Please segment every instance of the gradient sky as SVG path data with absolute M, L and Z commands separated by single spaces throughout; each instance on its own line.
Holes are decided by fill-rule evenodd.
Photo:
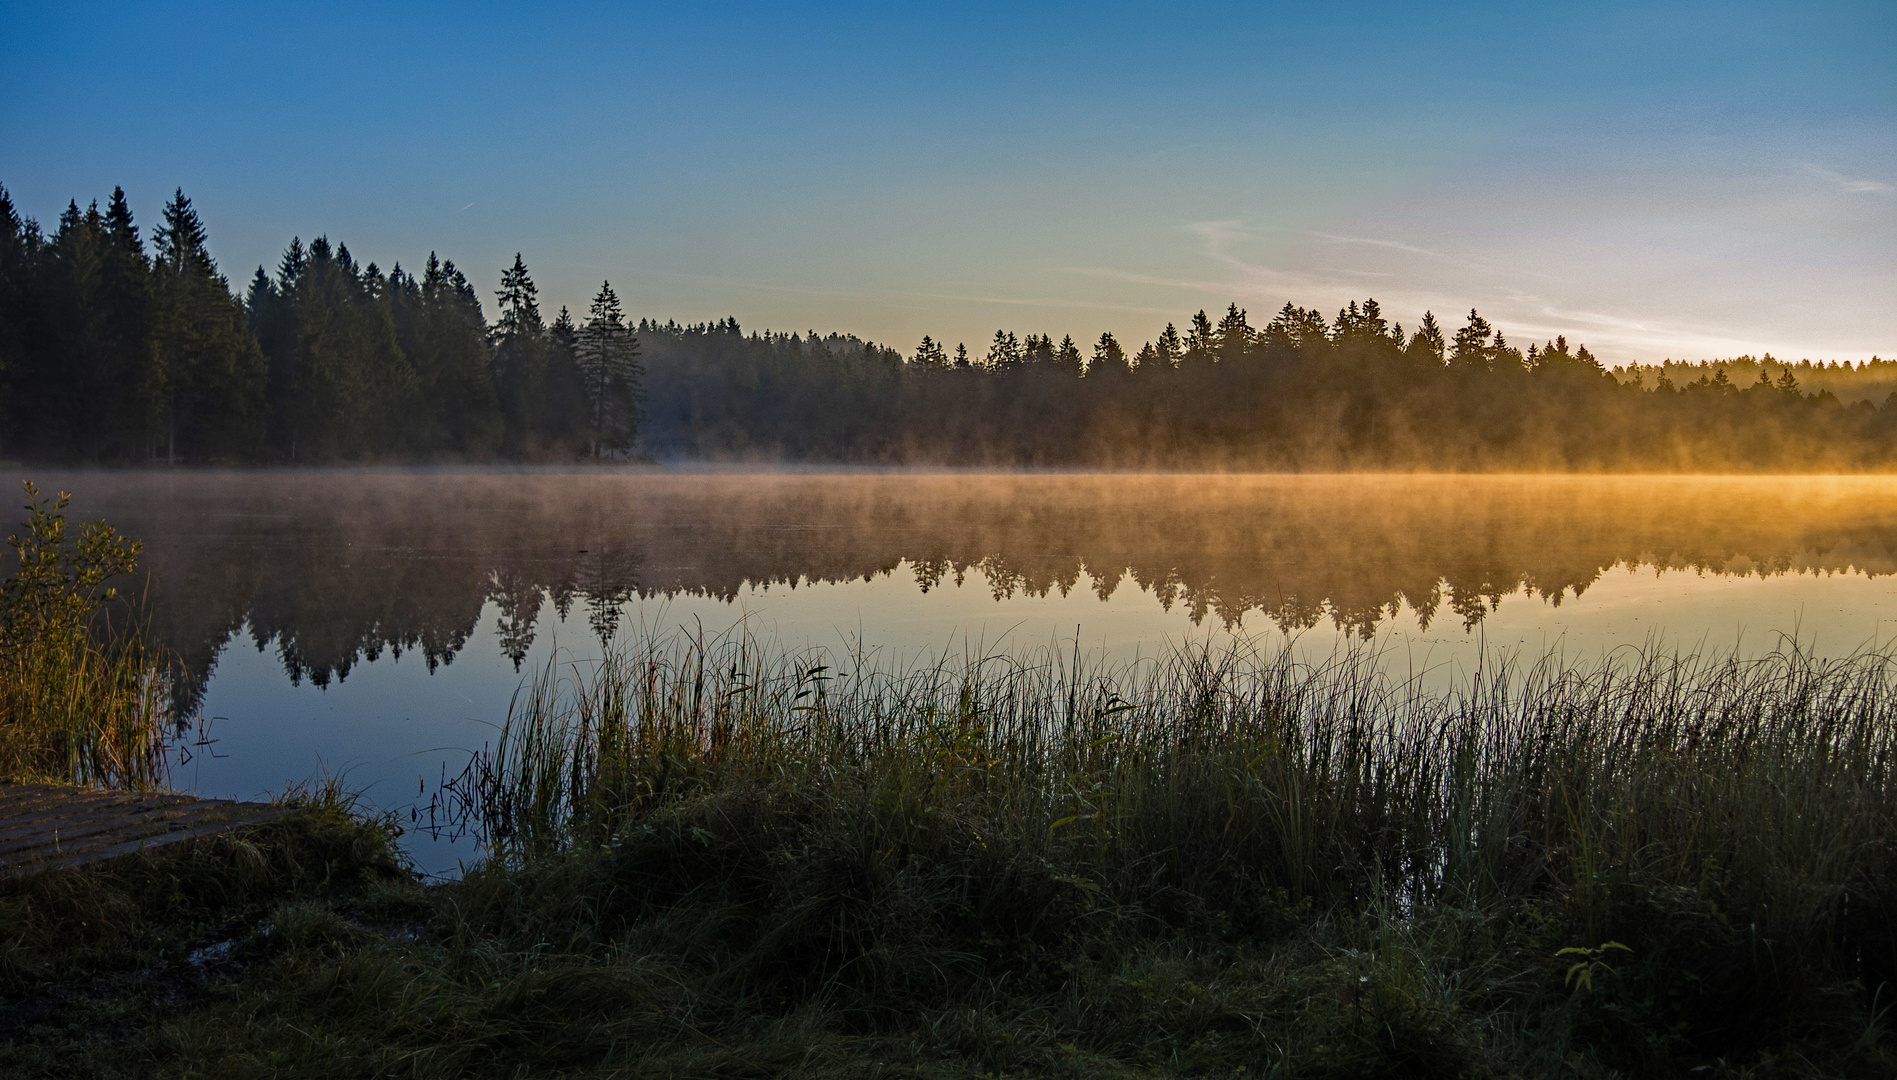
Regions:
M 1108 328 L 1134 347 L 1195 310 L 1239 302 L 1260 326 L 1285 300 L 1329 311 L 1368 295 L 1409 326 L 1429 307 L 1452 329 L 1473 305 L 1520 345 L 1564 332 L 1613 363 L 1753 354 L 1851 360 L 1897 355 L 1897 3 L 1528 4 L 806 5 L 0 5 L 0 178 L 22 211 L 50 224 L 69 199 L 103 198 L 122 184 L 147 229 L 174 186 L 196 200 L 222 268 L 239 285 L 297 236 L 329 235 L 365 261 L 418 267 L 432 249 L 462 265 L 488 298 L 515 251 L 524 253 L 548 309 L 583 308 L 605 277 L 635 314 L 694 321 L 735 315 L 747 329 L 849 331 L 909 350 L 925 332 L 980 352 L 997 327 L 1089 340 Z

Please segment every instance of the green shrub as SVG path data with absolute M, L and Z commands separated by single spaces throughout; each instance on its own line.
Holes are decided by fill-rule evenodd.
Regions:
M 104 621 L 118 592 L 106 582 L 133 571 L 140 546 L 101 522 L 89 523 L 70 536 L 64 514 L 70 495 L 46 499 L 30 480 L 25 485 L 28 516 L 21 531 L 9 536 L 11 572 L 0 584 L 0 779 L 84 783 L 139 789 L 161 786 L 166 776 L 165 738 L 169 719 L 167 667 L 131 628 Z

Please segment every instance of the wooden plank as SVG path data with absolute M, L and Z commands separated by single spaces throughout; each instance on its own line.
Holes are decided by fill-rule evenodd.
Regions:
M 117 792 L 74 785 L 0 783 L 0 875 L 14 876 L 105 860 L 129 853 L 267 822 L 291 812 L 286 808 L 228 800 L 200 799 L 181 794 Z
M 185 796 L 170 796 L 143 800 L 126 799 L 78 804 L 19 816 L 10 816 L 0 813 L 0 851 L 6 841 L 53 827 L 64 827 L 63 823 L 82 824 L 101 817 L 122 814 L 129 811 L 155 809 L 194 801 Z
M 0 797 L 6 797 L 38 793 L 83 790 L 96 790 L 78 785 L 62 785 L 38 782 L 7 782 L 0 785 Z
M 85 865 L 153 849 L 159 847 L 265 823 L 291 813 L 289 808 L 273 807 L 237 818 L 223 820 L 189 829 L 129 841 L 111 846 L 68 855 L 16 868 L 18 872 L 34 873 Z
M 128 807 L 94 816 L 90 821 L 70 822 L 64 820 L 47 823 L 40 829 L 0 843 L 0 855 L 43 846 L 63 847 L 67 842 L 98 834 L 118 832 L 129 836 L 136 832 L 175 827 L 229 817 L 223 810 L 229 803 L 189 803 L 182 806 Z
M 55 785 L 43 784 L 8 783 L 0 785 L 0 808 L 19 802 L 34 800 L 57 794 L 90 790 L 75 788 L 61 788 Z
M 0 820 L 12 820 L 20 816 L 73 806 L 102 805 L 107 803 L 129 801 L 129 796 L 105 792 L 74 792 L 19 800 L 14 803 L 0 807 Z

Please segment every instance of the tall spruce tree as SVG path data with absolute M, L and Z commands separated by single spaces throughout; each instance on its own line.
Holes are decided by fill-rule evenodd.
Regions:
M 1156 370 L 1164 370 L 1174 368 L 1184 354 L 1185 349 L 1179 333 L 1174 324 L 1168 323 L 1160 335 L 1154 347 L 1154 363 L 1142 366 L 1150 367 Z
M 1467 370 L 1489 370 L 1492 366 L 1494 357 L 1490 340 L 1493 330 L 1492 326 L 1472 308 L 1469 313 L 1467 322 L 1454 336 L 1452 352 L 1449 359 L 1452 365 Z
M 519 252 L 512 266 L 503 272 L 498 297 L 498 320 L 491 330 L 493 375 L 503 416 L 503 448 L 509 452 L 521 456 L 541 451 L 545 436 L 546 384 L 548 353 L 545 325 L 538 307 L 537 289 Z
M 928 335 L 924 335 L 912 360 L 915 365 L 926 368 L 938 368 L 948 366 L 949 358 L 942 346 Z
M 1086 371 L 1087 377 L 1116 377 L 1129 373 L 1128 358 L 1123 348 L 1111 332 L 1103 332 L 1095 344 L 1091 361 Z
M 1242 361 L 1253 347 L 1255 334 L 1248 322 L 1247 313 L 1233 302 L 1212 333 L 1213 346 L 1220 361 L 1229 364 Z
M 568 309 L 563 305 L 546 332 L 547 352 L 544 420 L 548 450 L 561 456 L 588 456 L 592 445 L 591 407 L 586 391 L 586 379 L 581 370 L 579 356 L 581 332 Z
M 639 340 L 625 321 L 619 300 L 607 281 L 593 300 L 586 323 L 579 333 L 578 361 L 589 408 L 589 429 L 592 457 L 614 457 L 630 451 L 637 437 L 642 371 L 638 358 L 640 349 Z
M 1066 335 L 1054 351 L 1053 358 L 1054 367 L 1063 374 L 1079 377 L 1084 373 L 1085 361 L 1077 346 L 1070 335 Z
M 155 372 L 148 384 L 162 391 L 163 455 L 166 461 L 244 460 L 257 454 L 264 435 L 267 365 L 251 329 L 244 305 L 234 298 L 207 249 L 207 234 L 189 199 L 178 189 L 163 211 L 163 224 L 155 231 L 152 279 Z
M 1406 353 L 1413 361 L 1424 367 L 1435 368 L 1441 367 L 1446 361 L 1447 342 L 1439 324 L 1431 311 L 1426 311 L 1418 329 L 1408 342 Z
M 111 460 L 124 461 L 151 458 L 162 414 L 168 411 L 170 391 L 164 358 L 159 353 L 157 334 L 160 312 L 154 306 L 154 290 L 163 275 L 155 275 L 122 189 L 115 187 L 105 215 L 98 301 L 102 306 L 102 328 L 107 359 L 103 371 L 107 425 L 98 448 Z

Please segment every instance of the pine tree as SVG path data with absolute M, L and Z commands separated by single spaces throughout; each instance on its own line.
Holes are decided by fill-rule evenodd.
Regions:
M 104 231 L 97 302 L 101 307 L 104 351 L 101 392 L 108 422 L 96 444 L 106 457 L 118 460 L 149 459 L 168 395 L 166 375 L 154 340 L 153 271 L 122 188 L 115 188 L 103 220 Z
M 1298 348 L 1298 328 L 1301 310 L 1287 301 L 1261 333 L 1262 343 L 1269 352 L 1284 356 L 1295 353 Z
M 1361 335 L 1360 325 L 1361 317 L 1357 304 L 1353 299 L 1345 309 L 1340 309 L 1336 318 L 1333 329 L 1333 340 L 1340 344 L 1353 340 Z
M 1439 324 L 1431 312 L 1427 311 L 1419 327 L 1408 343 L 1407 354 L 1420 363 L 1429 367 L 1440 367 L 1445 364 L 1447 343 Z
M 146 385 L 161 393 L 165 460 L 176 461 L 180 452 L 190 461 L 245 460 L 260 451 L 264 434 L 267 366 L 244 305 L 234 297 L 207 249 L 207 234 L 192 204 L 179 189 L 163 210 L 163 224 L 154 233 L 153 285 L 155 374 Z
M 1524 366 L 1524 358 L 1522 353 L 1508 344 L 1505 336 L 1498 331 L 1493 344 L 1489 350 L 1489 366 L 1495 370 L 1514 370 Z
M 1185 347 L 1180 359 L 1184 361 L 1202 362 L 1209 363 L 1216 357 L 1217 345 L 1217 336 L 1206 312 L 1202 309 L 1191 318 L 1185 338 Z
M 1388 323 L 1382 316 L 1379 304 L 1373 297 L 1365 300 L 1361 310 L 1359 331 L 1366 339 L 1382 339 L 1388 332 Z
M 1185 351 L 1177 328 L 1169 322 L 1161 334 L 1155 347 L 1155 363 L 1151 366 L 1155 369 L 1169 369 L 1175 366 Z
M 580 362 L 581 330 L 564 304 L 546 331 L 547 357 L 545 390 L 544 437 L 549 447 L 574 456 L 590 455 L 594 443 L 593 412 Z
M 1216 352 L 1222 362 L 1230 363 L 1242 360 L 1253 347 L 1255 335 L 1248 322 L 1247 313 L 1234 303 L 1229 305 L 1228 310 L 1213 333 Z
M 593 301 L 585 327 L 580 330 L 577 353 L 590 411 L 592 455 L 598 459 L 630 451 L 636 439 L 639 420 L 639 399 L 642 369 L 638 359 L 640 346 L 637 338 L 625 323 L 618 298 L 607 281 Z
M 945 367 L 949 363 L 949 359 L 942 346 L 925 334 L 911 362 L 918 366 L 928 368 Z
M 1115 376 L 1129 373 L 1127 354 L 1111 332 L 1103 332 L 1094 347 L 1092 359 L 1087 370 L 1087 376 Z
M 1023 349 L 1013 333 L 1001 330 L 997 330 L 983 366 L 992 371 L 1007 371 L 1019 366 L 1023 359 Z
M 1055 363 L 1055 348 L 1050 336 L 1030 334 L 1022 345 L 1021 354 L 1022 362 L 1046 366 Z
M 1492 326 L 1472 308 L 1465 326 L 1456 332 L 1450 363 L 1458 367 L 1475 370 L 1486 370 L 1490 368 L 1493 358 L 1490 342 Z
M 543 433 L 547 355 L 544 326 L 537 304 L 537 290 L 519 252 L 513 265 L 503 273 L 498 295 L 499 319 L 492 329 L 494 382 L 497 388 L 504 424 L 504 448 L 517 455 L 532 452 Z
M 1063 373 L 1078 377 L 1084 372 L 1085 362 L 1077 346 L 1069 335 L 1063 337 L 1062 343 L 1054 350 L 1053 360 L 1054 366 Z

